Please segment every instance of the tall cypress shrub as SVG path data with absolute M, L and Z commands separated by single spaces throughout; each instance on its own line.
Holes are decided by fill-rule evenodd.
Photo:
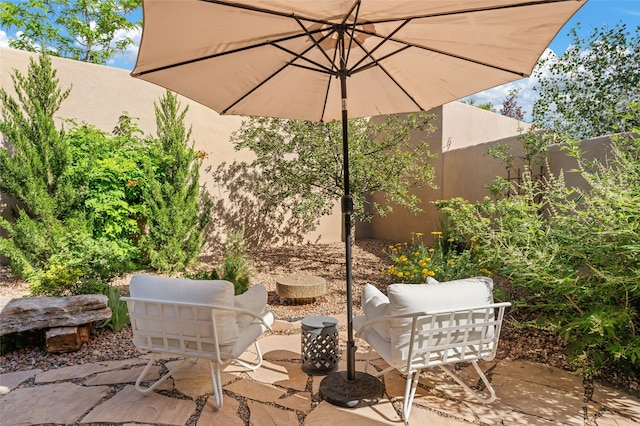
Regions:
M 150 266 L 162 272 L 174 272 L 185 269 L 195 260 L 203 245 L 205 231 L 210 222 L 209 215 L 210 202 L 205 191 L 201 189 L 199 182 L 199 168 L 202 162 L 202 154 L 194 150 L 191 140 L 191 128 L 187 129 L 185 125 L 185 117 L 189 107 L 182 109 L 177 96 L 168 91 L 155 106 L 157 129 L 157 138 L 149 142 L 151 160 L 146 167 L 148 179 L 147 186 L 144 190 L 144 198 L 147 209 L 146 233 L 141 237 L 139 245 L 142 251 L 147 257 Z

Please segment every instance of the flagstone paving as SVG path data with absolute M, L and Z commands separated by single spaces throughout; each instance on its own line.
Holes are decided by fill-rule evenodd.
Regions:
M 406 381 L 398 372 L 384 374 L 385 398 L 374 406 L 352 409 L 337 407 L 321 400 L 318 393 L 323 376 L 309 376 L 301 370 L 299 322 L 293 325 L 279 322 L 275 325 L 281 334 L 265 335 L 259 342 L 265 360 L 262 367 L 253 373 L 230 365 L 222 374 L 224 397 L 222 410 L 215 409 L 207 362 L 188 362 L 153 392 L 143 396 L 133 386 L 148 358 L 141 356 L 135 359 L 94 363 L 43 371 L 37 369 L 0 375 L 0 425 L 69 424 L 83 425 L 88 424 L 207 425 L 304 425 L 309 426 L 350 425 L 402 425 L 400 411 Z M 468 425 L 556 425 L 615 426 L 640 424 L 640 398 L 596 383 L 590 389 L 580 377 L 555 368 L 530 362 L 504 359 L 481 364 L 491 379 L 497 395 L 496 401 L 489 405 L 480 404 L 438 369 L 422 374 L 409 421 L 413 425 L 463 426 Z M 172 358 L 164 358 L 148 372 L 147 380 L 154 380 L 177 361 Z M 366 357 L 365 342 L 357 342 L 356 369 L 363 371 Z M 470 384 L 478 383 L 473 368 L 465 367 L 458 374 Z M 370 363 L 379 370 L 387 365 L 374 353 Z M 343 353 L 346 340 L 345 329 L 340 329 L 340 340 Z M 256 349 L 251 348 L 242 358 L 251 359 Z M 346 370 L 346 361 L 340 359 L 340 370 Z

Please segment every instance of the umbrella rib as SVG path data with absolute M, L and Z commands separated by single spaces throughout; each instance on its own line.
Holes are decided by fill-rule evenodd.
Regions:
M 356 42 L 367 55 L 361 59 L 353 65 L 353 70 L 368 57 L 376 63 L 378 61 L 371 55 L 377 50 L 387 42 L 395 34 L 402 28 L 412 20 L 408 19 L 402 22 L 397 28 L 385 37 L 370 51 L 366 51 L 362 45 L 352 35 L 352 41 L 355 40 Z M 377 37 L 381 36 L 376 33 L 372 33 L 367 31 L 359 30 L 358 33 L 373 35 Z M 369 64 L 365 69 L 369 68 L 373 64 Z M 355 31 L 355 25 L 354 27 L 354 33 Z
M 382 70 L 387 76 L 411 101 L 414 104 L 421 110 L 425 110 L 416 100 L 386 69 L 380 62 L 387 58 L 403 51 L 409 48 L 411 46 L 405 46 L 400 49 L 396 51 L 384 56 L 379 59 L 374 59 L 375 63 L 370 63 L 358 69 L 352 70 L 352 73 L 360 72 L 370 68 L 376 66 Z M 362 49 L 368 54 L 364 48 Z
M 163 71 L 170 69 L 203 61 L 237 53 L 266 46 L 277 46 L 277 43 L 285 42 L 291 40 L 302 37 L 308 37 L 308 35 L 318 33 L 323 31 L 323 29 L 317 29 L 319 30 L 307 31 L 303 34 L 298 34 L 292 35 L 275 40 L 269 40 L 248 46 L 204 56 L 157 67 L 131 74 L 136 77 L 156 72 Z M 210 0 L 201 0 L 205 2 Z M 307 49 L 304 53 L 308 51 Z
M 321 30 L 311 32 L 304 26 L 299 18 L 295 17 L 296 21 L 305 33 L 305 34 L 313 43 L 316 48 L 322 53 L 332 66 L 335 69 L 335 60 L 331 60 L 324 49 L 319 44 L 330 36 L 334 32 L 330 32 L 324 36 L 319 40 L 317 40 L 312 36 Z M 327 67 L 323 67 L 319 64 L 317 65 L 323 68 L 328 69 Z M 283 49 L 283 47 L 277 46 Z
M 403 45 L 403 47 L 392 53 L 385 55 L 384 58 L 392 56 L 407 48 L 413 47 L 419 49 L 424 50 L 472 63 L 513 74 L 522 77 L 526 77 L 529 75 L 518 71 L 502 67 L 485 62 L 469 58 L 426 46 L 408 42 L 394 38 L 389 35 L 382 41 L 391 41 Z M 357 69 L 352 69 L 352 73 L 360 72 L 369 68 L 376 63 L 365 65 Z M 362 30 L 357 30 L 361 33 L 377 37 L 381 37 L 381 35 L 373 32 Z M 380 61 L 383 59 L 378 59 L 370 58 L 376 62 Z M 360 60 L 358 64 L 362 62 L 364 60 Z
M 582 2 L 586 0 L 528 0 L 520 3 L 487 7 L 478 7 L 446 12 L 432 13 L 420 15 L 416 15 L 387 19 L 381 19 L 364 21 L 359 24 L 363 25 L 366 24 L 387 23 L 399 21 L 403 21 L 409 19 L 418 19 L 444 17 L 477 12 L 488 12 L 509 9 L 515 9 L 525 7 L 542 5 L 550 3 L 575 2 Z
M 225 108 L 222 113 L 225 114 L 232 108 L 240 102 L 249 96 L 266 83 L 282 71 L 289 66 L 294 66 L 310 70 L 315 72 L 324 73 L 331 75 L 336 75 L 336 73 L 329 68 L 302 56 L 303 55 L 315 47 L 319 47 L 318 43 L 311 34 L 320 31 L 311 32 L 301 25 L 308 37 L 314 41 L 314 44 L 310 46 L 299 54 L 279 45 L 275 42 L 267 42 L 267 44 L 280 49 L 294 56 L 294 58 L 286 63 L 281 67 L 270 75 L 239 98 L 237 99 Z M 293 63 L 299 59 L 304 60 L 318 67 L 318 68 Z M 329 33 L 322 38 L 320 42 L 328 37 L 332 33 Z M 327 58 L 332 64 L 336 61 L 332 61 L 327 56 Z M 326 95 L 325 97 L 325 106 L 326 104 Z
M 347 28 L 347 19 L 355 9 L 355 14 L 353 22 L 355 22 L 351 26 L 351 31 L 349 45 L 347 51 L 347 55 L 345 59 L 345 63 L 348 63 L 348 61 L 351 51 L 352 44 L 354 40 L 353 36 L 356 30 L 356 23 L 358 22 L 358 18 L 361 4 L 361 0 L 356 0 L 347 14 L 345 14 L 344 18 L 341 24 L 342 28 Z

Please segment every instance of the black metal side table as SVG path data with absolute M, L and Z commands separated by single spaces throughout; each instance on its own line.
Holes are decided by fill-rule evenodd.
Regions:
M 338 319 L 326 316 L 313 316 L 305 318 L 301 321 L 301 354 L 302 370 L 308 374 L 315 375 L 325 375 L 333 372 L 338 369 L 339 354 Z

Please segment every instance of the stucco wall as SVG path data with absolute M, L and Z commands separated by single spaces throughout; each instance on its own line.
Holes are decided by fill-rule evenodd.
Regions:
M 375 218 L 370 228 L 370 237 L 396 241 L 410 241 L 412 232 L 420 232 L 426 235 L 428 241 L 431 231 L 441 230 L 440 215 L 431 201 L 456 197 L 463 197 L 470 200 L 480 199 L 489 193 L 484 186 L 504 171 L 504 166 L 498 161 L 484 155 L 489 144 L 499 142 L 516 146 L 517 134 L 529 128 L 529 124 L 458 102 L 453 102 L 434 109 L 428 112 L 435 114 L 436 118 L 432 123 L 436 125 L 436 130 L 428 139 L 431 152 L 437 156 L 430 161 L 435 171 L 434 183 L 436 188 L 424 187 L 413 191 L 422 201 L 420 206 L 424 212 L 414 214 L 403 208 L 398 207 L 385 218 Z M 374 197 L 376 201 L 382 202 L 382 197 Z

